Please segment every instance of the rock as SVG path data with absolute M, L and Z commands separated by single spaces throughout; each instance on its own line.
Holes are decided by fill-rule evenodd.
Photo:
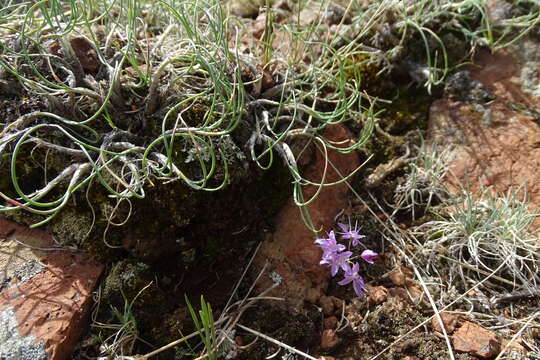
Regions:
M 399 268 L 394 270 L 389 274 L 389 278 L 395 286 L 405 286 L 411 283 L 414 276 L 412 270 L 404 266 L 400 266 Z
M 320 300 L 319 298 L 319 303 L 321 306 L 323 310 L 324 315 L 329 316 L 333 314 L 334 312 L 334 305 L 332 299 L 326 296 L 321 296 Z
M 493 95 L 483 83 L 473 78 L 470 71 L 466 70 L 457 72 L 446 81 L 444 91 L 445 97 L 454 100 L 482 103 L 486 103 L 493 100 Z
M 334 2 L 329 4 L 327 10 L 324 17 L 325 22 L 329 25 L 337 25 L 342 22 L 345 24 L 350 24 L 352 19 L 350 15 L 345 8 L 341 6 L 338 3 Z
M 322 252 L 314 242 L 315 238 L 312 232 L 307 228 L 302 219 L 299 208 L 291 198 L 277 216 L 276 229 L 271 239 L 264 242 L 255 258 L 253 270 L 256 276 L 267 262 L 267 276 L 262 276 L 257 285 L 260 292 L 273 285 L 269 275 L 274 272 L 279 275 L 283 280 L 280 286 L 273 290 L 273 295 L 288 299 L 290 305 L 300 309 L 305 300 L 313 301 L 327 286 L 330 275 L 328 267 L 319 265 Z M 314 227 L 329 231 L 334 225 L 334 219 L 337 213 L 347 206 L 347 198 L 348 188 L 346 183 L 323 188 L 315 200 L 307 207 L 311 215 Z M 350 173 L 360 165 L 357 153 L 341 154 L 336 151 L 328 150 L 328 160 L 344 175 Z M 316 150 L 312 163 L 305 169 L 304 176 L 312 181 L 320 181 L 325 165 L 324 155 Z M 341 146 L 349 146 L 349 140 L 354 136 L 343 126 L 336 125 L 327 128 L 324 134 L 326 138 L 337 143 L 343 142 Z M 327 171 L 326 182 L 335 182 L 342 177 L 330 166 Z M 318 189 L 310 186 L 303 189 L 305 199 L 311 198 Z
M 388 291 L 389 296 L 395 298 L 403 303 L 412 305 L 413 303 L 411 297 L 405 288 L 401 287 L 392 287 L 394 288 L 389 288 Z
M 336 317 L 334 316 L 330 316 L 332 317 L 325 318 L 323 321 L 323 325 L 324 329 L 326 329 L 335 330 L 337 326 L 338 321 Z
M 444 147 L 453 146 L 453 159 L 449 164 L 450 170 L 443 181 L 452 192 L 459 193 L 462 188 L 468 188 L 473 194 L 477 194 L 486 187 L 493 193 L 504 194 L 526 183 L 531 212 L 535 212 L 540 206 L 540 127 L 536 118 L 530 114 L 540 111 L 540 91 L 535 98 L 536 90 L 525 83 L 520 74 L 536 60 L 535 66 L 540 67 L 540 44 L 526 40 L 513 53 L 503 52 L 490 53 L 482 50 L 474 60 L 478 67 L 465 67 L 474 81 L 479 82 L 494 96 L 494 100 L 487 104 L 475 104 L 443 98 L 434 102 L 430 109 L 428 142 L 435 142 Z M 535 226 L 540 226 L 540 218 L 536 218 Z M 519 108 L 528 109 L 527 111 L 518 110 Z
M 383 286 L 377 286 L 373 287 L 370 287 L 368 291 L 369 296 L 368 297 L 368 301 L 372 304 L 380 304 L 386 301 L 388 297 L 389 291 L 388 293 L 388 289 Z
M 266 28 L 267 17 L 266 13 L 260 13 L 257 17 L 253 23 L 251 27 L 251 32 L 254 38 L 261 40 L 262 37 Z
M 94 73 L 98 70 L 100 63 L 94 46 L 86 37 L 73 37 L 69 40 L 69 44 L 73 50 L 73 54 L 77 59 L 80 65 L 79 70 L 81 67 L 83 71 L 90 73 Z M 66 58 L 66 50 L 56 40 L 48 44 L 49 53 L 62 58 Z
M 452 335 L 451 339 L 455 350 L 459 352 L 469 353 L 480 358 L 486 359 L 498 355 L 501 349 L 501 343 L 496 337 L 495 333 L 469 321 L 465 321 L 463 325 L 457 329 L 457 331 Z
M 3 271 L 0 286 L 0 359 L 37 359 L 63 360 L 69 357 L 85 327 L 90 309 L 92 291 L 103 269 L 101 265 L 94 263 L 81 253 L 62 250 L 56 247 L 53 238 L 42 230 L 31 230 L 0 217 L 0 267 Z
M 321 289 L 315 288 L 311 288 L 307 290 L 305 296 L 305 301 L 309 302 L 314 304 L 318 302 L 322 295 L 322 293 Z
M 259 13 L 255 20 L 251 23 L 250 27 L 251 33 L 256 40 L 262 40 L 262 37 L 266 29 L 267 23 L 267 13 L 268 12 L 264 11 Z M 274 24 L 281 23 L 286 21 L 290 15 L 289 11 L 288 6 L 285 2 L 281 2 L 273 7 L 272 14 L 272 21 Z M 270 31 L 276 31 L 276 28 L 271 28 Z M 283 8 L 279 7 L 283 5 Z
M 278 0 L 274 2 L 273 9 L 278 10 L 289 12 L 291 11 L 291 8 L 289 4 L 288 0 Z
M 362 323 L 364 319 L 361 313 L 352 305 L 347 305 L 345 311 L 346 317 L 348 321 L 350 327 L 354 330 L 358 329 L 358 328 Z
M 506 1 L 498 0 L 489 0 L 486 5 L 487 13 L 489 20 L 492 25 L 497 26 L 503 25 L 504 21 L 512 17 L 512 8 L 513 8 L 512 4 Z
M 327 351 L 331 350 L 341 342 L 341 340 L 337 335 L 334 330 L 327 329 L 323 331 L 323 333 L 321 337 L 321 342 L 320 346 L 322 350 Z
M 434 129 L 440 134 L 431 137 L 439 139 L 444 131 L 447 141 L 462 139 L 463 143 L 455 143 L 454 159 L 450 164 L 451 171 L 444 181 L 451 191 L 458 193 L 462 187 L 468 187 L 473 194 L 478 192 L 483 188 L 489 188 L 493 192 L 504 194 L 511 189 L 526 183 L 529 200 L 533 205 L 532 210 L 540 205 L 540 137 L 540 128 L 532 117 L 508 110 L 504 105 L 495 104 L 489 107 L 489 113 L 478 114 L 467 105 L 440 100 L 432 106 L 430 118 Z M 484 114 L 489 116 L 489 120 L 494 126 L 488 124 L 483 121 Z
M 299 16 L 299 22 L 301 26 L 307 26 L 315 24 L 319 20 L 320 14 L 320 12 L 314 9 L 308 8 L 304 8 L 306 9 L 301 10 Z
M 521 337 L 519 337 L 511 343 L 509 339 L 502 339 L 501 344 L 501 349 L 505 349 L 505 353 L 509 355 L 517 355 L 515 354 L 523 355 L 527 354 L 527 350 L 525 348 L 522 344 L 522 342 Z
M 457 315 L 445 312 L 440 312 L 440 316 L 444 325 L 445 331 L 446 329 L 447 334 L 452 334 L 455 330 L 459 323 L 460 317 Z M 443 332 L 440 324 L 437 317 L 433 317 L 431 321 L 432 326 L 434 331 L 441 333 Z
M 418 304 L 423 298 L 424 300 L 424 291 L 423 289 L 420 285 L 416 284 L 411 284 L 406 287 L 409 294 L 415 304 Z
M 335 3 L 330 3 L 324 8 L 319 7 L 321 6 L 315 5 L 309 5 L 302 9 L 298 17 L 300 25 L 305 26 L 315 25 L 320 22 L 327 25 L 336 25 L 342 22 L 346 24 L 351 24 L 351 17 L 347 13 L 346 9 L 339 5 Z
M 341 299 L 334 296 L 330 296 L 331 300 L 332 299 L 334 306 L 335 310 L 336 308 L 336 313 L 341 313 L 342 309 L 344 305 L 344 301 Z
M 259 8 L 265 3 L 260 0 L 230 0 L 228 3 L 229 11 L 233 14 L 240 17 L 255 17 L 259 12 Z
M 72 48 L 82 67 L 86 72 L 95 73 L 99 67 L 99 63 L 96 51 L 93 45 L 84 37 L 72 37 L 69 42 Z

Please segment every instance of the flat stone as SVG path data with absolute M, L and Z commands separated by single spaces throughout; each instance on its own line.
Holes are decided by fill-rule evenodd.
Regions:
M 277 273 L 283 280 L 280 285 L 271 293 L 277 296 L 286 298 L 291 306 L 301 309 L 304 301 L 316 302 L 327 287 L 330 276 L 328 267 L 320 265 L 322 251 L 314 242 L 315 238 L 312 232 L 307 228 L 302 219 L 299 208 L 291 198 L 277 216 L 276 229 L 271 239 L 265 240 L 254 261 L 254 276 L 258 275 L 261 269 L 265 268 L 268 274 Z M 333 228 L 335 215 L 347 206 L 347 200 L 348 188 L 346 182 L 336 185 L 322 188 L 315 200 L 308 207 L 315 228 L 328 231 Z M 333 150 L 328 150 L 328 161 L 332 166 L 328 165 L 325 179 L 326 183 L 336 182 L 356 169 L 360 164 L 358 156 L 355 152 L 343 154 Z M 317 151 L 309 165 L 303 173 L 306 178 L 314 182 L 320 182 L 326 164 L 324 154 Z M 353 135 L 344 126 L 335 125 L 327 128 L 324 134 L 327 139 L 336 143 L 343 147 L 350 146 Z M 259 291 L 263 291 L 272 286 L 271 277 L 267 275 L 262 277 L 257 284 Z M 303 189 L 305 200 L 310 199 L 319 188 L 312 186 L 308 186 Z
M 400 266 L 399 268 L 395 269 L 389 274 L 389 278 L 395 286 L 405 286 L 413 283 L 413 281 L 414 275 L 412 270 L 404 266 Z
M 480 358 L 487 359 L 496 356 L 501 350 L 501 343 L 496 337 L 495 333 L 469 321 L 465 321 L 461 327 L 452 335 L 451 339 L 455 350 L 459 352 L 469 353 Z
M 372 287 L 369 287 L 368 295 L 368 299 L 369 303 L 374 304 L 380 304 L 384 302 L 388 299 L 389 292 L 388 289 L 383 286 L 376 286 Z
M 57 247 L 52 237 L 40 229 L 30 229 L 0 217 L 0 314 L 0 358 L 8 360 L 39 360 L 43 359 L 58 360 L 67 359 L 71 354 L 86 324 L 87 316 L 90 309 L 92 291 L 103 269 L 102 265 L 94 263 L 81 253 L 68 250 Z
M 340 314 L 341 314 L 343 306 L 344 306 L 344 300 L 334 296 L 329 296 L 332 300 L 334 305 L 335 311 L 335 313 Z
M 402 287 L 391 287 L 393 288 L 388 288 L 388 293 L 389 297 L 395 298 L 399 301 L 405 304 L 413 305 L 413 302 L 406 288 Z
M 447 334 L 452 334 L 455 330 L 459 323 L 460 318 L 458 315 L 444 312 L 440 312 L 440 316 L 444 325 L 445 331 L 446 329 Z M 434 331 L 441 333 L 443 333 L 442 328 L 437 318 L 438 317 L 433 317 L 431 321 Z
M 323 331 L 323 333 L 321 337 L 321 342 L 320 346 L 322 350 L 326 351 L 330 350 L 338 345 L 341 341 L 341 340 L 336 333 L 335 330 L 328 329 Z
M 525 348 L 522 344 L 522 339 L 523 338 L 519 337 L 517 339 L 511 342 L 511 340 L 507 339 L 502 339 L 501 343 L 501 347 L 502 349 L 506 349 L 505 354 L 513 355 L 515 356 L 520 355 L 522 356 L 527 354 L 527 350 Z
M 497 52 L 492 54 L 482 50 L 474 60 L 478 66 L 466 68 L 472 78 L 485 86 L 494 96 L 493 101 L 485 104 L 457 101 L 446 98 L 435 101 L 430 108 L 429 125 L 429 141 L 442 146 L 453 146 L 453 160 L 449 163 L 450 170 L 444 181 L 451 191 L 459 193 L 461 188 L 467 188 L 474 194 L 478 194 L 484 189 L 489 189 L 492 193 L 505 194 L 525 184 L 530 206 L 530 211 L 534 213 L 540 208 L 540 125 L 532 113 L 540 111 L 540 84 L 529 84 L 530 76 L 523 77 L 523 71 L 535 67 L 540 71 L 540 43 L 526 40 L 511 52 Z M 540 226 L 540 218 L 537 218 L 534 226 Z M 523 112 L 520 108 L 529 110 Z
M 94 47 L 90 42 L 90 41 L 83 37 L 72 37 L 69 41 L 72 48 L 82 67 L 86 72 L 90 72 L 92 73 L 96 72 L 100 64 L 98 60 L 97 54 Z
M 335 316 L 330 316 L 332 317 L 325 318 L 323 321 L 323 325 L 324 329 L 326 329 L 335 330 L 337 326 L 338 320 Z
M 334 312 L 334 304 L 331 298 L 326 296 L 321 296 L 319 300 L 319 303 L 322 308 L 324 315 L 329 316 L 333 314 Z

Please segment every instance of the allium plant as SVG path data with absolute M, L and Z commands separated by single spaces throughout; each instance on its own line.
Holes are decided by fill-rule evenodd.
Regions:
M 326 265 L 330 267 L 332 277 L 336 276 L 340 269 L 344 271 L 344 278 L 337 283 L 340 285 L 345 285 L 352 283 L 354 291 L 358 297 L 363 297 L 365 292 L 365 281 L 359 273 L 360 264 L 354 261 L 356 257 L 352 257 L 353 253 L 350 246 L 362 246 L 364 249 L 359 257 L 368 263 L 373 264 L 377 258 L 378 254 L 366 247 L 360 240 L 366 236 L 360 234 L 356 224 L 352 227 L 349 220 L 349 225 L 338 223 L 339 228 L 343 231 L 336 233 L 341 236 L 341 240 L 349 240 L 348 247 L 339 243 L 336 239 L 336 235 L 333 230 L 329 232 L 327 237 L 316 239 L 315 242 L 323 251 L 322 258 L 320 262 L 321 265 Z

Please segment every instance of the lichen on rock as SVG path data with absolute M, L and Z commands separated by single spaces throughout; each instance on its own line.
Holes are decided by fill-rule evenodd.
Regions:
M 21 336 L 18 329 L 18 323 L 13 308 L 8 307 L 0 312 L 0 358 L 4 360 L 46 360 L 48 357 L 45 351 L 44 343 L 41 341 L 37 341 L 33 335 Z

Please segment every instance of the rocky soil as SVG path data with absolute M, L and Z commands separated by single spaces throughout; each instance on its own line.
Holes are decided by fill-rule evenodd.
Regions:
M 320 188 L 309 184 L 300 190 L 304 199 L 316 198 L 301 211 L 291 194 L 293 179 L 283 161 L 276 161 L 267 173 L 243 160 L 246 151 L 233 144 L 249 143 L 249 129 L 240 127 L 230 146 L 234 154 L 228 186 L 220 192 L 201 193 L 177 181 L 149 185 L 145 198 L 113 203 L 103 188 L 77 196 L 43 229 L 27 229 L 38 217 L 21 209 L 0 216 L 0 359 L 156 359 L 197 358 L 202 352 L 196 336 L 188 344 L 175 342 L 197 330 L 187 300 L 199 310 L 201 295 L 212 307 L 220 339 L 219 358 L 254 360 L 273 358 L 287 360 L 307 358 L 333 360 L 374 359 L 540 359 L 540 288 L 511 282 L 502 273 L 486 274 L 463 266 L 461 279 L 450 274 L 448 253 L 425 253 L 431 241 L 421 226 L 452 214 L 451 199 L 457 199 L 465 192 L 475 199 L 515 192 L 526 199 L 530 213 L 540 212 L 540 35 L 534 32 L 508 47 L 494 52 L 484 46 L 476 47 L 469 64 L 450 71 L 444 83 L 425 89 L 415 54 L 394 63 L 391 70 L 383 73 L 376 65 L 364 66 L 366 91 L 389 100 L 373 107 L 378 113 L 371 138 L 363 147 L 348 153 L 341 152 L 362 135 L 366 122 L 339 123 L 325 128 L 323 136 L 336 147 L 326 153 L 314 144 L 293 148 L 303 175 L 311 182 L 337 182 L 363 165 L 358 175 L 336 185 Z M 340 286 L 327 267 L 320 265 L 321 251 L 314 243 L 315 238 L 337 228 L 337 222 L 357 221 L 367 247 L 379 253 L 374 265 L 363 263 L 360 270 L 366 281 L 366 297 L 358 298 L 350 286 Z M 436 161 L 448 160 L 439 184 L 425 178 L 417 190 L 424 201 L 431 188 L 438 192 L 427 203 L 420 201 L 401 208 L 396 200 L 416 167 L 428 166 L 418 162 L 428 145 L 440 149 Z M 237 1 L 230 8 L 245 25 L 235 41 L 242 51 L 262 46 L 268 19 L 258 3 Z M 351 22 L 344 8 L 336 3 L 324 8 L 303 8 L 298 21 L 303 26 L 319 25 L 330 33 L 338 32 L 340 24 Z M 244 69 L 253 98 L 278 88 L 283 64 Z M 1 97 L 0 111 L 6 118 L 3 132 L 21 115 L 47 107 L 43 99 L 19 98 L 6 90 Z M 81 37 L 69 41 L 84 74 L 98 74 L 100 67 L 94 47 Z M 490 1 L 487 8 L 492 23 L 503 22 L 509 17 L 507 1 Z M 285 26 L 293 23 L 293 12 L 287 1 L 274 2 L 275 22 Z M 285 52 L 292 43 L 287 32 L 276 31 L 271 50 Z M 392 47 L 395 35 L 388 29 L 376 28 L 382 47 Z M 8 185 L 8 169 L 0 162 L 0 192 Z M 539 218 L 528 229 L 540 247 Z M 321 51 L 315 44 L 309 44 L 304 62 Z M 64 54 L 60 44 L 51 42 L 49 52 L 58 56 Z M 196 107 L 186 116 L 195 123 L 201 119 Z M 21 186 L 30 188 L 40 181 L 26 177 Z M 136 69 L 126 67 L 124 76 L 140 77 Z M 52 160 L 53 166 L 64 166 L 69 156 Z M 217 168 L 217 178 L 224 177 L 224 168 Z M 6 204 L 16 205 L 9 196 L 3 196 Z M 36 167 L 20 167 L 32 175 Z M 418 44 L 411 38 L 408 51 Z M 143 126 L 135 132 L 143 139 Z

